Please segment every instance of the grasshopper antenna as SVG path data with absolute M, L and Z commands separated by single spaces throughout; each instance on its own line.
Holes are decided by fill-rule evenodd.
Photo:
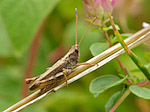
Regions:
M 88 27 L 85 32 L 81 38 L 79 42 L 79 47 L 80 45 L 80 44 L 85 35 L 89 29 L 96 19 L 96 17 L 94 17 L 92 21 L 88 26 Z
M 76 7 L 75 9 L 76 21 L 76 40 L 75 44 L 77 45 L 77 29 L 78 17 L 78 12 Z

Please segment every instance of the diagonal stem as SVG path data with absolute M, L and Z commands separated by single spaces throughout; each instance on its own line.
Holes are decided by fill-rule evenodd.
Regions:
M 125 92 L 117 102 L 111 109 L 109 112 L 114 112 L 117 108 L 125 99 L 130 93 L 129 87 Z
M 68 77 L 68 84 L 69 84 L 77 80 L 91 72 L 97 69 L 110 61 L 115 58 L 124 53 L 126 53 L 125 52 L 120 44 L 119 43 L 115 45 L 108 49 L 102 53 L 98 55 L 87 61 L 87 63 L 96 64 L 96 65 L 92 67 L 90 66 L 82 65 L 76 68 Z M 17 111 L 15 110 L 19 111 L 37 101 L 41 99 L 47 95 L 52 92 L 52 90 L 56 91 L 61 88 L 65 86 L 66 84 L 64 79 L 62 82 L 58 82 L 55 87 L 51 89 L 47 92 L 41 95 L 40 92 L 41 91 L 37 91 L 20 101 L 7 109 L 2 112 L 4 112 Z M 132 47 L 133 48 L 146 41 L 149 39 L 150 39 L 150 33 L 148 33 L 150 29 L 150 27 L 146 27 L 148 28 L 145 28 L 136 33 L 132 36 L 126 39 L 125 38 L 125 42 L 131 50 Z
M 143 73 L 146 77 L 149 81 L 150 79 L 150 74 L 148 70 L 137 57 L 128 47 L 126 43 L 124 41 L 119 32 L 116 28 L 113 20 L 112 19 L 112 18 L 109 11 L 107 12 L 109 17 L 109 18 L 112 25 L 115 36 L 117 37 L 120 43 L 126 52 L 132 60 Z
M 118 56 L 117 58 L 116 58 L 119 64 L 125 75 L 129 75 L 128 74 L 120 59 Z M 107 32 L 104 30 L 103 31 L 105 36 L 109 44 L 109 48 L 110 47 L 113 45 L 112 42 L 111 42 Z M 126 80 L 131 84 L 132 84 L 132 81 L 129 79 Z M 105 26 L 104 22 L 102 26 L 104 29 L 104 24 Z

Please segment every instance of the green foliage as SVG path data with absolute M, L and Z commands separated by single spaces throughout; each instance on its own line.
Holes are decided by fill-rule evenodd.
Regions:
M 1 29 L 0 27 L 0 33 L 3 35 L 0 35 L 0 40 L 5 40 L 0 42 L 4 44 L 0 44 L 0 48 L 3 48 L 0 55 L 10 55 L 9 51 L 10 52 L 12 49 L 16 56 L 21 56 L 27 49 L 31 43 L 32 40 L 39 27 L 44 21 L 50 12 L 52 12 L 52 10 L 58 2 L 60 0 L 30 0 L 32 1 L 27 0 L 21 1 L 8 0 L 4 0 L 0 1 L 0 25 L 2 25 Z M 3 46 L 6 45 L 6 47 Z
M 134 85 L 130 86 L 130 91 L 137 96 L 142 98 L 145 99 L 150 99 L 150 95 L 149 92 L 150 94 L 150 89 L 143 87 L 138 87 L 137 85 Z
M 114 75 L 104 75 L 106 76 L 102 76 L 98 77 L 91 82 L 89 89 L 91 93 L 95 94 L 96 97 L 101 93 L 108 89 L 118 85 L 122 83 L 127 77 L 127 76 L 122 79 L 121 79 L 118 77 Z
M 125 33 L 121 34 L 121 36 L 124 40 L 125 39 L 131 36 L 133 34 L 128 33 Z M 114 45 L 115 44 L 119 42 L 118 38 L 116 36 L 112 38 L 111 41 Z
M 124 49 L 124 50 L 129 56 L 138 67 L 141 71 L 142 73 L 143 71 L 143 73 L 149 81 L 150 79 L 150 74 L 148 70 L 138 58 L 127 46 L 125 42 L 121 36 L 119 32 L 120 31 L 114 31 L 115 36 L 118 38 L 119 42 Z M 114 22 L 111 22 L 111 23 L 115 28 L 115 26 Z M 109 20 L 113 21 L 112 18 Z
M 108 48 L 108 43 L 101 42 L 97 43 L 99 42 L 95 43 L 93 43 L 90 47 L 91 54 L 94 56 L 98 55 L 99 54 Z
M 0 108 L 1 106 L 0 111 L 2 111 L 22 99 L 21 97 L 22 85 L 23 81 L 24 81 L 23 77 L 25 69 L 26 61 L 26 56 L 28 56 L 27 51 L 35 35 L 40 27 L 40 25 L 44 22 L 46 18 L 52 11 L 58 2 L 60 0 L 45 0 L 47 1 L 39 0 L 35 0 L 29 1 L 27 0 L 19 1 L 4 0 L 0 1 L 0 91 Z M 32 109 L 37 112 L 39 112 L 35 110 L 42 110 L 40 109 L 35 109 L 38 108 L 33 106 L 32 108 L 29 108 L 29 112 Z M 19 55 L 19 59 L 14 57 L 18 57 Z M 43 56 L 42 58 L 41 57 L 43 63 Z M 40 73 L 38 70 L 38 74 Z
M 102 29 L 107 32 L 107 31 L 112 30 L 113 30 L 112 24 L 111 26 L 105 27 Z M 116 23 L 115 25 L 118 31 L 119 29 L 120 31 L 120 28 Z
M 128 33 L 122 33 L 121 36 L 124 40 L 125 39 L 133 35 L 134 34 Z
M 150 63 L 149 63 L 145 65 L 144 65 L 150 72 Z
M 4 110 L 5 109 L 9 106 L 11 106 L 11 105 L 21 99 L 19 98 L 21 97 L 17 97 L 20 96 L 21 82 L 20 72 L 19 69 L 22 67 L 20 66 L 4 66 L 0 68 L 0 91 L 1 89 L 0 94 L 0 107 L 1 105 L 0 111 Z
M 42 32 L 38 47 L 32 72 L 32 76 L 38 75 L 44 72 L 48 66 L 51 66 L 57 59 L 51 58 L 59 55 L 58 58 L 61 58 L 67 51 L 71 46 L 75 44 L 75 16 L 74 9 L 78 8 L 79 17 L 78 28 L 78 42 L 85 31 L 88 25 L 87 20 L 85 23 L 85 12 L 83 8 L 83 4 L 81 0 L 15 0 L 0 0 L 0 112 L 22 99 L 21 94 L 22 94 L 24 78 L 29 56 L 30 46 L 34 37 L 38 32 L 42 23 L 45 22 L 45 25 Z M 118 64 L 115 59 L 109 63 L 92 73 L 87 76 L 76 82 L 71 84 L 68 88 L 64 88 L 54 93 L 24 109 L 22 112 L 46 112 L 50 111 L 57 112 L 64 112 L 68 111 L 75 112 L 79 112 L 83 111 L 90 112 L 104 112 L 104 105 L 107 103 L 106 107 L 110 109 L 117 99 L 119 94 L 115 93 L 121 86 L 116 86 L 108 92 L 103 93 L 97 98 L 93 98 L 93 96 L 88 90 L 88 86 L 90 81 L 96 77 L 105 74 L 120 74 Z M 104 35 L 100 27 L 101 26 L 96 25 L 96 28 L 92 27 L 87 33 L 80 46 L 81 57 L 80 62 L 88 60 L 91 56 L 89 47 L 97 43 L 100 43 L 91 49 L 93 49 L 94 53 L 99 53 L 105 50 L 107 46 L 104 39 Z M 114 16 L 115 23 L 122 27 L 117 29 L 121 32 L 135 32 L 139 29 L 141 29 L 141 22 L 148 18 L 150 13 L 150 9 L 149 4 L 145 1 L 141 1 L 146 5 L 141 4 L 139 5 L 140 9 L 144 9 L 144 10 L 137 13 L 136 15 L 140 14 L 140 18 L 136 19 L 135 14 L 132 13 L 137 9 L 130 10 L 130 18 L 128 14 L 123 17 L 127 24 L 122 24 L 121 19 Z M 145 53 L 145 57 L 143 51 L 150 52 L 146 47 L 142 45 L 133 50 L 138 56 L 150 71 L 149 60 L 149 53 Z M 139 111 L 135 103 L 130 103 L 135 99 L 133 95 L 123 103 L 115 112 L 126 112 L 127 109 L 134 112 Z M 122 55 L 121 60 L 124 65 L 129 71 L 137 69 L 134 63 L 129 59 L 128 59 L 127 55 Z M 138 72 L 141 70 L 139 70 L 131 74 L 134 77 L 128 77 L 136 80 L 137 76 L 140 81 L 133 81 L 139 83 L 145 78 L 142 73 Z M 112 29 L 111 25 L 107 28 L 103 28 L 108 32 L 109 36 L 112 34 L 111 42 L 115 43 L 118 42 L 117 38 L 113 36 Z M 57 48 L 61 45 L 65 47 L 65 49 L 62 54 L 59 51 L 63 50 L 60 48 L 57 52 Z M 131 35 L 129 34 L 120 34 L 124 39 Z M 108 89 L 114 85 L 112 83 L 110 86 L 103 89 L 102 90 Z M 115 94 L 110 98 L 108 104 L 107 101 L 111 94 Z M 127 14 L 123 9 L 120 14 Z M 116 83 L 123 79 L 117 78 Z M 115 10 L 118 16 L 120 12 L 117 10 Z M 92 29 L 99 29 L 93 33 Z M 126 25 L 130 27 L 133 29 L 128 29 Z M 124 78 L 122 72 L 120 76 Z M 145 9 L 145 5 L 147 6 L 148 9 Z M 122 82 L 127 84 L 127 81 Z M 130 21 L 134 18 L 132 22 Z
M 117 91 L 119 92 L 114 93 L 110 98 L 106 105 L 105 106 L 105 112 L 109 112 L 109 111 L 114 105 L 120 96 L 122 92 L 121 91 Z
M 9 39 L 6 28 L 5 29 L 5 25 L 2 21 L 2 17 L 0 15 L 0 35 L 1 33 L 0 38 L 0 56 L 3 56 L 4 57 L 12 55 L 12 51 L 10 39 Z
M 133 61 L 138 67 L 141 71 L 142 73 L 143 71 L 143 73 L 149 81 L 150 79 L 150 72 L 148 70 L 137 57 L 136 55 L 130 54 L 129 55 L 130 57 Z

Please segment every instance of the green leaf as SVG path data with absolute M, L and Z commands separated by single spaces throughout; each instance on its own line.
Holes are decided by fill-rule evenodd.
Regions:
M 106 31 L 111 30 L 107 27 L 104 27 L 103 30 Z
M 145 65 L 144 65 L 149 71 L 150 69 L 150 63 L 149 63 Z
M 105 27 L 102 29 L 106 31 L 113 30 L 113 27 L 111 26 L 107 27 Z M 116 23 L 115 26 L 117 29 L 118 30 L 120 30 L 120 28 Z
M 145 99 L 150 99 L 150 89 L 143 87 L 138 87 L 137 85 L 133 85 L 131 86 L 130 87 L 130 91 L 137 96 L 142 98 Z
M 125 75 L 120 73 L 118 75 L 123 78 L 125 77 Z
M 24 53 L 28 48 L 32 41 L 34 36 L 42 23 L 55 6 L 58 2 L 60 0 L 21 0 L 17 1 L 13 0 L 1 0 L 0 3 L 0 25 L 2 24 L 1 28 L 0 29 L 0 33 L 4 34 L 0 36 L 0 40 L 5 37 L 3 37 L 1 37 L 1 36 L 5 35 L 6 39 L 4 40 L 5 42 L 5 44 L 10 44 L 5 46 L 8 46 L 6 47 L 0 48 L 1 49 L 10 50 L 10 46 L 12 46 L 13 51 L 17 57 Z M 7 51 L 0 52 L 2 54 L 8 55 Z
M 131 33 L 124 33 L 120 35 L 122 36 L 121 37 L 124 39 L 125 39 L 132 35 Z M 118 38 L 116 36 L 111 40 L 114 45 L 116 43 L 119 42 Z
M 122 92 L 120 91 L 118 92 L 117 92 L 111 96 L 109 100 L 105 106 L 105 112 L 109 112 L 109 111 L 113 106 L 116 102 L 120 96 Z
M 99 93 L 94 93 L 94 96 L 95 98 L 99 96 Z
M 115 26 L 117 29 L 118 30 L 120 30 L 120 28 L 116 23 Z M 112 29 L 113 29 L 112 25 L 107 28 Z
M 124 33 L 120 35 L 123 37 L 121 38 L 125 39 L 133 35 L 130 33 Z
M 137 72 L 141 72 L 142 71 L 138 68 L 132 70 L 129 72 L 133 72 L 133 73 Z M 144 65 L 150 72 L 150 63 L 149 63 L 145 65 Z
M 94 94 L 99 94 L 110 88 L 118 85 L 122 83 L 127 77 L 127 76 L 122 79 L 121 79 L 118 77 L 114 75 L 104 75 L 106 76 L 101 76 L 95 79 L 90 83 L 90 87 L 89 88 L 90 92 Z M 99 95 L 95 95 L 97 96 Z
M 92 55 L 95 56 L 99 54 L 105 50 L 107 49 L 108 45 L 108 43 L 98 42 L 100 43 L 95 43 L 90 46 L 90 50 Z

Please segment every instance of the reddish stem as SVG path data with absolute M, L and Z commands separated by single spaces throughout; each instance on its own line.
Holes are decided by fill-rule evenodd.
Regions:
M 144 86 L 150 84 L 150 82 L 144 82 L 146 81 L 145 79 L 142 83 L 138 84 L 139 87 Z
M 117 57 L 117 60 L 120 66 L 125 74 L 125 75 L 129 75 L 128 74 L 121 61 L 119 57 Z M 132 81 L 129 79 L 126 80 L 131 84 L 132 84 Z
M 45 20 L 41 25 L 39 29 L 36 34 L 35 33 L 34 39 L 31 45 L 29 53 L 29 56 L 25 72 L 25 75 L 23 81 L 24 79 L 23 84 L 22 95 L 21 93 L 22 97 L 26 97 L 28 93 L 28 86 L 25 82 L 25 79 L 33 76 L 31 76 L 32 73 L 35 61 L 35 59 L 36 57 L 39 44 L 39 41 L 43 30 L 45 25 Z
M 143 85 L 147 80 L 146 78 L 144 81 L 137 85 L 139 86 Z
M 107 41 L 108 41 L 110 47 L 113 45 L 109 38 L 108 33 L 107 32 L 103 30 L 104 33 Z M 104 25 L 103 26 L 104 28 Z
M 117 60 L 120 66 L 125 74 L 126 76 L 127 74 L 127 72 L 122 63 L 119 57 L 117 57 Z M 103 31 L 105 36 L 109 44 L 109 48 L 110 47 L 113 45 L 109 38 L 108 34 L 104 29 Z M 131 84 L 132 84 L 132 81 L 129 79 L 126 80 Z M 103 29 L 104 27 L 104 22 L 102 25 Z
M 117 102 L 110 110 L 109 112 L 114 112 L 117 108 L 124 100 L 130 93 L 130 90 L 128 88 L 126 91 L 122 96 Z M 148 80 L 146 79 L 141 83 L 137 85 L 140 86 L 144 86 L 150 84 L 150 82 L 145 82 Z
M 129 88 L 128 88 L 118 101 L 116 103 L 110 110 L 109 112 L 114 112 L 117 108 L 125 99 L 130 93 L 130 92 Z

